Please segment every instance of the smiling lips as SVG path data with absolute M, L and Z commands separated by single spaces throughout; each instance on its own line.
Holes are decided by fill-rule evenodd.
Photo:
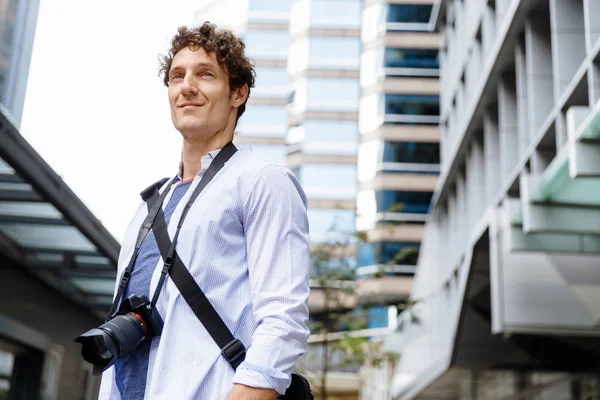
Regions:
M 179 108 L 192 107 L 198 107 L 202 106 L 202 104 L 197 102 L 185 102 L 181 104 L 180 103 Z

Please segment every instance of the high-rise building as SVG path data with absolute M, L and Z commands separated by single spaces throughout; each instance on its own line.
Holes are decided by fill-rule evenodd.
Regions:
M 241 117 L 236 134 L 236 143 L 250 143 L 255 151 L 272 158 L 264 146 L 285 150 L 285 161 L 298 177 L 308 197 L 311 241 L 314 246 L 333 240 L 354 238 L 342 258 L 357 268 L 357 293 L 363 293 L 351 302 L 366 312 L 370 336 L 380 336 L 395 320 L 397 304 L 408 297 L 427 213 L 439 171 L 439 79 L 438 62 L 439 34 L 432 33 L 433 0 L 393 1 L 333 0 L 240 0 L 205 4 L 196 15 L 196 24 L 208 20 L 232 29 L 244 38 L 248 55 L 257 62 L 257 83 L 250 97 L 247 115 Z M 335 368 L 328 381 L 330 392 L 344 398 L 357 398 L 359 389 L 358 365 Z M 309 301 L 312 318 L 321 319 L 322 288 L 316 285 Z M 312 370 L 321 369 L 319 344 L 316 340 L 308 352 L 318 360 L 309 363 Z M 365 233 L 366 243 L 355 239 L 356 231 Z M 228 9 L 237 10 L 233 18 Z
M 220 27 L 231 29 L 245 41 L 247 55 L 255 61 L 256 79 L 255 86 L 252 90 L 245 113 L 240 119 L 236 128 L 235 144 L 250 145 L 254 151 L 280 164 L 285 164 L 286 160 L 285 138 L 287 134 L 288 122 L 287 104 L 291 89 L 289 75 L 287 71 L 288 51 L 290 44 L 289 24 L 291 4 L 290 0 L 219 0 L 205 3 L 196 13 L 195 22 L 197 26 L 207 20 L 216 24 Z
M 439 76 L 438 63 L 439 35 L 432 32 L 431 18 L 434 0 L 428 1 L 365 1 L 362 29 L 360 129 L 360 143 L 358 159 L 357 229 L 366 233 L 366 243 L 360 244 L 358 251 L 358 277 L 368 277 L 382 271 L 389 281 L 394 281 L 394 295 L 408 297 L 429 205 L 439 175 Z
M 0 0 L 0 104 L 7 108 L 13 121 L 18 125 L 22 115 L 34 38 L 39 4 L 39 0 Z
M 399 316 L 396 333 L 388 337 L 387 347 L 402 354 L 390 383 L 393 399 L 589 399 L 598 397 L 600 356 L 600 125 L 600 2 L 587 0 L 442 0 L 437 27 L 443 36 L 441 48 L 441 175 L 432 200 L 432 211 L 425 230 L 411 296 L 417 305 Z

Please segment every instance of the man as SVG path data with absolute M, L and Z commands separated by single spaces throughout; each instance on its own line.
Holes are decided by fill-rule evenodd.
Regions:
M 245 361 L 234 371 L 172 281 L 167 279 L 156 306 L 165 323 L 161 336 L 145 340 L 130 354 L 117 361 L 103 376 L 99 399 L 270 400 L 284 393 L 290 382 L 290 372 L 298 357 L 305 352 L 308 335 L 309 249 L 306 197 L 294 175 L 285 167 L 274 164 L 248 150 L 239 149 L 225 164 L 196 200 L 187 215 L 177 242 L 177 253 L 233 335 L 242 341 L 247 350 Z M 235 125 L 243 112 L 254 81 L 254 68 L 244 53 L 244 43 L 232 33 L 205 22 L 197 29 L 180 28 L 173 39 L 169 53 L 162 57 L 161 73 L 167 88 L 173 124 L 183 137 L 183 159 L 173 184 L 164 184 L 161 191 L 170 191 L 162 204 L 171 241 L 187 200 L 220 150 L 233 139 Z M 151 231 L 142 244 L 123 298 L 135 294 L 144 294 L 151 298 L 158 281 L 163 263 L 154 235 Z M 145 203 L 140 206 L 126 234 L 119 258 L 119 278 L 131 258 L 138 231 L 148 212 Z

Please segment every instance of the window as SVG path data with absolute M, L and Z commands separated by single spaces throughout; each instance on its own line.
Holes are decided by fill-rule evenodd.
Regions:
M 309 43 L 309 67 L 313 68 L 328 69 L 355 69 L 359 68 L 360 52 L 361 47 L 360 38 L 344 37 L 311 37 Z
M 440 160 L 439 147 L 439 143 L 400 142 L 389 142 L 385 141 L 383 147 L 382 162 L 410 163 L 439 164 Z
M 392 114 L 417 115 L 434 116 L 439 116 L 439 96 L 417 95 L 385 95 L 385 114 Z
M 297 148 L 305 153 L 316 154 L 327 154 L 356 155 L 358 144 L 358 127 L 356 121 L 306 121 L 301 125 L 290 129 L 288 133 L 288 144 L 298 144 Z
M 298 173 L 299 179 L 308 197 L 315 199 L 328 199 L 351 200 L 355 199 L 357 190 L 356 165 L 326 164 L 306 164 L 299 167 Z
M 291 90 L 289 75 L 285 68 L 255 67 L 256 77 L 255 86 L 251 92 L 251 97 L 271 97 L 284 98 L 288 96 Z
M 384 56 L 384 66 L 387 68 L 416 68 L 439 69 L 439 62 L 438 55 L 439 51 L 436 49 L 412 49 L 390 48 L 386 48 Z
M 308 209 L 307 214 L 308 218 L 311 242 L 323 242 L 335 240 L 347 240 L 355 231 L 355 210 L 325 209 Z
M 422 214 L 428 213 L 433 193 L 431 192 L 402 191 L 384 190 L 375 192 L 377 211 L 378 212 L 413 213 Z
M 420 243 L 402 242 L 378 242 L 376 243 L 360 243 L 358 249 L 358 267 L 381 264 L 402 265 L 417 265 Z
M 358 111 L 360 91 L 359 83 L 357 79 L 332 78 L 311 78 L 299 81 L 295 84 L 295 95 L 293 107 L 297 110 L 336 111 L 345 111 L 347 112 Z
M 279 137 L 283 137 L 287 129 L 287 112 L 284 106 L 274 106 L 250 105 L 239 119 L 236 131 L 245 135 Z
M 270 59 L 285 60 L 287 59 L 289 43 L 289 32 L 280 30 L 273 31 L 251 30 L 246 33 L 244 40 L 247 50 L 247 55 L 252 58 L 257 59 Z
M 387 18 L 387 22 L 414 23 L 428 23 L 429 21 L 433 5 L 422 5 L 400 4 L 389 4 L 388 7 Z
M 289 12 L 291 8 L 291 0 L 249 0 L 249 11 L 266 12 Z
M 286 151 L 285 146 L 281 145 L 251 144 L 252 151 L 266 158 L 275 163 L 284 165 L 286 160 Z
M 361 23 L 362 1 L 358 0 L 312 0 L 310 3 L 310 26 L 314 27 L 354 29 L 360 29 Z

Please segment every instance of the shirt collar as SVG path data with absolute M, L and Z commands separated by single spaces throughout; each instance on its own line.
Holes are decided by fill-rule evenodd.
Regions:
M 217 149 L 207 153 L 206 155 L 201 158 L 201 168 L 198 172 L 196 176 L 202 175 L 207 170 L 214 159 L 219 153 L 222 149 Z M 179 167 L 177 175 L 178 180 L 181 181 L 183 178 L 183 160 L 180 160 Z

